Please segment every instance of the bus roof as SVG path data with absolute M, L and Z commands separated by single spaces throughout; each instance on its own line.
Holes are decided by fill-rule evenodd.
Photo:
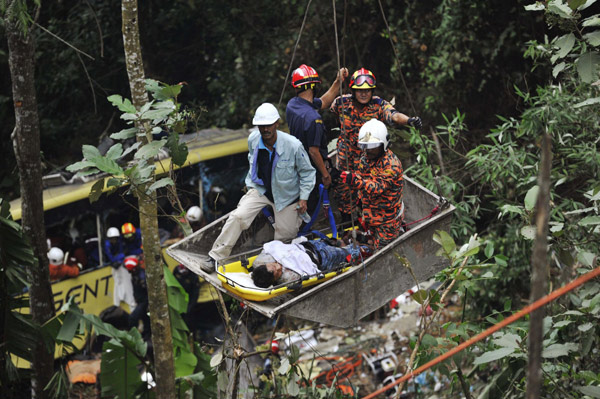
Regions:
M 202 130 L 196 133 L 182 136 L 183 141 L 187 141 L 189 154 L 183 168 L 200 162 L 241 153 L 248 151 L 247 139 L 250 131 L 244 129 L 240 130 L 220 129 L 215 128 Z M 100 179 L 107 177 L 103 176 L 84 183 L 65 184 L 44 189 L 43 194 L 43 200 L 44 212 L 88 197 L 92 186 Z M 11 213 L 14 220 L 19 220 L 21 216 L 21 197 L 10 202 Z M 170 164 L 170 158 L 166 158 L 155 162 L 156 174 L 161 174 L 167 171 Z M 173 168 L 179 168 L 175 164 Z

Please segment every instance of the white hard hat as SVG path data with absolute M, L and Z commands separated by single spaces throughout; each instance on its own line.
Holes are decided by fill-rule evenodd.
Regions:
M 193 206 L 188 209 L 188 210 L 186 214 L 186 217 L 188 221 L 192 222 L 196 222 L 200 220 L 202 216 L 202 210 L 197 206 Z
M 62 250 L 61 249 L 56 247 L 52 247 L 48 253 L 47 255 L 49 260 L 50 265 L 62 265 L 63 263 L 64 258 L 64 254 Z
M 120 234 L 118 228 L 114 227 L 112 227 L 108 229 L 107 233 L 107 237 L 110 238 L 119 237 Z
M 280 119 L 279 113 L 277 109 L 273 104 L 267 103 L 262 103 L 257 109 L 255 113 L 254 117 L 252 121 L 253 125 L 257 126 L 262 125 L 272 125 Z
M 389 141 L 389 137 L 386 125 L 382 122 L 376 119 L 372 119 L 368 121 L 360 128 L 358 140 L 358 146 L 362 149 L 366 149 L 375 148 L 383 144 L 385 150 L 387 149 Z

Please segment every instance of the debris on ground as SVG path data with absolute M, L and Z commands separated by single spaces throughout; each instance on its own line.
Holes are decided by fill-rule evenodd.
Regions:
M 304 376 L 311 381 L 315 381 L 318 386 L 330 386 L 335 381 L 337 387 L 345 393 L 352 395 L 358 390 L 361 397 L 395 381 L 404 375 L 411 353 L 410 337 L 416 336 L 419 332 L 421 316 L 429 317 L 434 313 L 429 306 L 424 307 L 411 297 L 418 289 L 415 287 L 391 301 L 388 306 L 377 312 L 371 320 L 364 320 L 354 327 L 343 329 L 302 321 L 295 319 L 289 323 L 294 327 L 289 331 L 286 325 L 276 333 L 274 341 L 278 342 L 278 348 L 280 356 L 290 355 L 292 344 L 299 350 L 298 366 Z M 437 392 L 448 387 L 450 383 L 447 377 L 433 371 L 426 371 L 404 385 L 402 393 L 398 397 L 397 386 L 385 392 L 387 397 L 413 398 L 418 393 L 434 398 Z M 454 318 L 455 313 L 460 309 L 456 306 L 445 306 L 437 325 Z M 257 342 L 267 342 L 270 332 L 255 337 Z M 435 336 L 435 331 L 428 332 Z

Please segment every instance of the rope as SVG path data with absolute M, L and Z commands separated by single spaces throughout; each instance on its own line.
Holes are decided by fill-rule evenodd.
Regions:
M 588 281 L 600 275 L 600 266 L 595 269 L 581 276 L 575 280 L 532 303 L 521 310 L 473 337 L 440 356 L 428 362 L 410 373 L 374 392 L 361 399 L 371 399 L 401 383 L 406 381 L 414 377 L 437 364 L 451 357 L 457 353 L 489 336 L 504 327 L 516 321 L 535 310 L 582 285 Z
M 341 71 L 340 56 L 339 45 L 338 41 L 337 22 L 335 0 L 332 0 L 333 13 L 334 27 L 335 37 L 336 51 L 338 71 Z M 343 135 L 346 136 L 346 132 L 345 128 L 344 117 L 345 111 L 343 95 L 343 86 L 341 83 L 339 87 L 340 95 L 340 99 L 342 110 L 340 121 L 340 125 L 342 130 Z M 352 233 L 354 241 L 354 245 L 356 245 L 356 234 L 354 216 L 352 209 L 350 213 L 351 221 Z M 353 202 L 352 189 L 348 186 L 350 197 L 350 203 L 352 207 Z M 349 167 L 349 161 L 347 156 L 346 158 L 346 170 L 351 171 Z
M 283 87 L 279 99 L 278 108 L 281 104 L 290 73 L 293 65 L 293 61 L 295 56 L 296 50 L 299 44 L 300 39 L 304 28 L 308 13 L 310 5 L 313 0 L 309 0 L 306 8 L 302 24 L 295 44 L 290 62 Z
M 438 204 L 430 213 L 430 214 L 422 218 L 409 223 L 405 223 L 404 226 L 407 227 L 425 220 L 430 218 L 433 216 L 440 210 L 441 206 L 439 205 Z
M 402 83 L 414 115 L 418 115 L 416 109 L 402 71 L 400 60 L 396 48 L 392 39 L 391 29 L 390 28 L 382 5 L 381 0 L 378 0 L 379 5 L 384 23 L 387 29 L 389 39 L 395 58 L 396 63 Z M 426 152 L 426 160 L 428 165 L 432 170 L 434 174 L 434 182 L 438 192 L 439 198 L 438 202 L 444 207 L 448 204 L 447 200 L 443 196 L 439 183 L 437 174 L 430 162 L 429 150 L 424 141 L 420 130 L 417 130 L 421 142 Z
M 410 92 L 408 89 L 401 67 L 398 54 L 392 39 L 391 31 L 382 5 L 381 0 L 378 0 L 379 5 L 385 26 L 386 24 L 388 35 L 395 57 L 397 64 L 398 70 L 400 74 L 401 80 L 414 115 L 418 114 L 417 113 Z

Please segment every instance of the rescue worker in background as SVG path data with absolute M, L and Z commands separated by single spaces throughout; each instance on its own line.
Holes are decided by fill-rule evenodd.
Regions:
M 47 254 L 49 262 L 49 276 L 51 281 L 60 279 L 66 277 L 74 277 L 78 276 L 80 271 L 79 267 L 70 265 L 64 264 L 64 252 L 60 248 L 56 247 L 52 247 Z
M 192 230 L 194 232 L 198 230 L 205 225 L 201 208 L 198 206 L 192 206 L 187 210 L 186 214 L 186 218 L 189 223 Z
M 123 239 L 123 251 L 125 256 L 134 255 L 140 255 L 142 252 L 142 242 L 141 235 L 140 231 L 133 226 L 133 224 L 128 222 L 123 224 L 121 228 L 121 232 Z
M 249 169 L 245 181 L 248 191 L 240 200 L 236 208 L 229 216 L 219 236 L 214 243 L 210 252 L 208 262 L 201 263 L 203 270 L 210 272 L 215 271 L 215 262 L 229 256 L 242 231 L 248 228 L 258 213 L 266 206 L 273 207 L 275 220 L 274 229 L 275 239 L 282 240 L 293 238 L 297 235 L 301 222 L 300 215 L 306 212 L 308 199 L 315 183 L 315 169 L 311 166 L 309 158 L 300 141 L 288 134 L 277 130 L 280 116 L 275 106 L 269 103 L 264 103 L 257 108 L 252 123 L 259 128 L 252 131 L 248 139 L 248 149 Z
M 410 117 L 399 112 L 388 102 L 373 94 L 376 87 L 376 80 L 374 74 L 365 68 L 361 68 L 352 74 L 349 84 L 352 93 L 335 99 L 330 108 L 333 113 L 337 115 L 340 121 L 340 134 L 337 144 L 337 166 L 339 170 L 357 171 L 361 156 L 361 151 L 358 145 L 358 139 L 359 131 L 365 122 L 374 119 L 382 121 L 391 126 L 409 125 L 419 129 L 423 126 L 419 116 Z M 355 210 L 351 200 L 356 203 L 356 191 L 344 184 L 338 184 L 335 189 L 335 194 L 342 217 L 342 222 L 351 221 L 351 212 Z
M 107 237 L 104 243 L 104 251 L 109 263 L 113 265 L 120 265 L 123 261 L 125 257 L 124 254 L 123 245 L 118 228 L 112 227 L 108 229 L 106 236 Z
M 131 311 L 135 310 L 136 304 L 133 294 L 133 287 L 130 274 L 123 265 L 125 259 L 124 244 L 120 236 L 119 231 L 116 227 L 110 227 L 106 233 L 107 238 L 104 243 L 105 254 L 112 268 L 113 286 L 113 302 L 115 306 L 120 306 L 121 300 L 127 303 Z
M 296 96 L 289 101 L 286 108 L 286 119 L 291 134 L 301 141 L 310 158 L 312 166 L 316 169 L 316 182 L 308 200 L 308 212 L 311 216 L 318 203 L 319 197 L 319 185 L 323 184 L 326 189 L 332 184 L 332 178 L 330 174 L 332 168 L 328 158 L 327 139 L 326 130 L 319 111 L 323 109 L 329 108 L 340 89 L 340 85 L 348 75 L 348 71 L 345 67 L 340 69 L 334 82 L 325 94 L 319 98 L 315 98 L 317 90 L 321 81 L 315 69 L 303 64 L 292 73 L 292 85 L 296 91 Z
M 402 200 L 404 182 L 402 165 L 399 159 L 389 148 L 389 136 L 385 124 L 375 118 L 365 123 L 360 129 L 358 140 L 358 145 L 363 151 L 357 171 L 343 171 L 339 179 L 357 191 L 357 198 L 362 208 L 362 220 L 373 238 L 375 247 L 379 249 L 383 247 L 399 236 L 402 231 L 401 227 L 404 216 L 404 208 Z
M 142 336 L 144 340 L 148 340 L 151 336 L 150 331 L 150 321 L 148 313 L 148 296 L 144 262 L 136 256 L 127 256 L 124 261 L 124 266 L 130 274 L 133 288 L 133 294 L 136 304 L 135 308 L 131 312 L 129 316 L 129 328 L 133 327 L 138 328 L 141 319 L 143 325 Z

